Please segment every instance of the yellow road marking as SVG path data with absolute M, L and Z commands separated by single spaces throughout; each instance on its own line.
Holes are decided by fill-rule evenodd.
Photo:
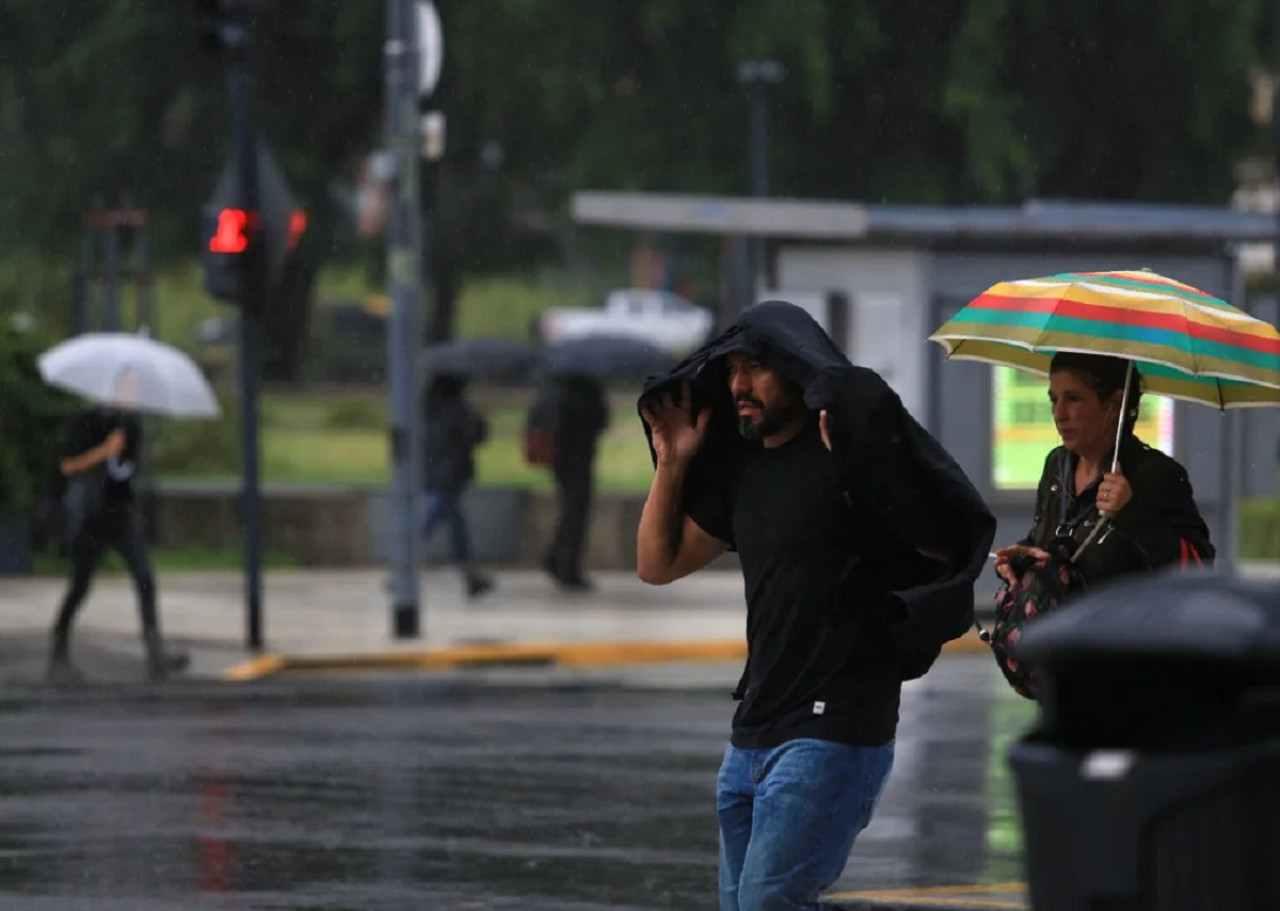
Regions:
M 908 896 L 900 899 L 892 899 L 894 903 L 910 902 L 916 907 L 923 908 L 940 907 L 938 908 L 959 907 L 970 909 L 1005 909 L 1005 911 L 1030 911 L 1029 906 L 1021 901 L 998 901 L 968 897 L 929 897 L 913 898 Z M 878 901 L 873 897 L 857 896 L 867 901 Z
M 285 671 L 318 671 L 420 669 L 451 669 L 472 666 L 510 664 L 544 664 L 571 667 L 620 666 L 663 662 L 741 660 L 746 656 L 746 644 L 737 640 L 713 640 L 697 642 L 654 642 L 518 643 L 487 645 L 463 645 L 416 652 L 359 653 L 309 656 L 269 655 L 247 661 L 224 670 L 221 675 L 225 680 L 248 681 Z
M 997 895 L 1026 892 L 1026 883 L 999 883 L 983 885 L 979 884 L 845 892 L 827 894 L 823 898 L 834 900 L 857 900 L 902 903 L 909 902 L 922 907 L 959 907 L 989 909 L 1009 909 L 1013 911 L 1027 911 L 1029 906 L 1021 900 L 1013 901 L 980 898 L 975 896 Z
M 664 662 L 729 661 L 745 659 L 747 646 L 740 640 L 705 640 L 699 641 L 601 642 L 544 642 L 449 646 L 431 650 L 319 655 L 266 654 L 222 670 L 221 678 L 231 681 L 250 681 L 284 671 L 314 671 L 434 669 L 453 669 L 470 666 L 506 664 L 541 664 L 579 668 L 638 665 Z M 943 651 L 948 654 L 964 654 L 987 650 L 988 646 L 972 632 L 946 644 Z
M 285 662 L 281 656 L 275 655 L 266 655 L 246 661 L 223 670 L 221 674 L 223 679 L 234 681 L 251 681 L 271 674 L 283 669 Z

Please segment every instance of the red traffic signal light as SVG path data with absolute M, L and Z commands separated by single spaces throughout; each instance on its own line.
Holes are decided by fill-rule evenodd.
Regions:
M 290 217 L 286 244 L 286 248 L 291 251 L 296 248 L 307 226 L 307 217 L 304 211 L 299 209 L 292 212 Z
M 208 241 L 209 251 L 214 253 L 235 254 L 245 252 L 249 243 L 249 231 L 256 227 L 257 218 L 256 213 L 240 209 L 227 208 L 219 211 L 213 236 Z
M 294 201 L 265 143 L 260 139 L 257 144 L 257 193 L 251 196 L 243 191 L 238 160 L 234 157 L 226 165 L 211 199 L 202 210 L 200 246 L 206 273 L 206 288 L 214 297 L 234 303 L 243 303 L 244 291 L 249 288 L 255 296 L 270 297 L 284 277 L 286 263 L 299 245 L 308 227 L 307 213 Z M 249 199 L 256 199 L 256 204 L 250 206 Z

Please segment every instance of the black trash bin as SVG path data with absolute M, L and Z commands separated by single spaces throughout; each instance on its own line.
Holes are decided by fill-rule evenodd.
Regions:
M 1021 807 L 1030 893 L 1035 911 L 1277 911 L 1280 907 L 1280 587 L 1212 573 L 1174 573 L 1121 583 L 1101 590 L 1030 626 L 1018 648 L 1019 657 L 1039 663 L 1042 683 L 1041 716 L 1034 730 L 1011 746 L 1009 756 Z

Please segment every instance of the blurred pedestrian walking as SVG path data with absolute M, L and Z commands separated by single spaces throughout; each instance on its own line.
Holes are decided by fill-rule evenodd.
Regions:
M 423 519 L 423 534 L 428 540 L 443 523 L 448 527 L 453 560 L 462 573 L 466 594 L 477 598 L 493 588 L 492 578 L 478 571 L 473 565 L 472 544 L 466 517 L 462 507 L 462 496 L 475 477 L 475 450 L 488 436 L 487 421 L 466 400 L 466 380 L 461 376 L 442 374 L 434 377 L 425 395 L 423 404 L 425 461 L 423 481 L 425 496 Z
M 550 377 L 531 407 L 526 426 L 526 455 L 533 463 L 549 465 L 555 478 L 558 496 L 558 514 L 552 539 L 544 558 L 543 567 L 562 589 L 569 591 L 588 591 L 592 585 L 583 572 L 582 562 L 593 499 L 593 471 L 599 437 L 608 426 L 609 416 L 603 386 L 597 378 L 581 374 L 557 374 Z
M 136 514 L 133 484 L 138 471 L 141 448 L 141 426 L 134 411 L 137 395 L 138 374 L 125 368 L 115 379 L 115 403 L 98 406 L 78 416 L 71 426 L 60 458 L 55 493 L 62 505 L 62 521 L 71 556 L 69 584 L 53 629 L 49 666 L 50 679 L 56 682 L 74 682 L 83 678 L 70 659 L 71 629 L 89 590 L 100 560 L 109 547 L 121 555 L 135 586 L 149 677 L 157 681 L 186 668 L 188 656 L 164 649 L 160 631 L 155 581 L 145 539 Z

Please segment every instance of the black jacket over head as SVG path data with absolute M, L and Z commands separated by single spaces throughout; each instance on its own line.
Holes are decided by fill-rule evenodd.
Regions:
M 814 411 L 827 410 L 833 457 L 847 498 L 883 527 L 885 546 L 879 552 L 903 679 L 920 677 L 937 657 L 943 644 L 964 634 L 973 625 L 974 583 L 988 563 L 996 521 L 960 466 L 908 412 L 897 395 L 876 372 L 853 365 L 809 314 L 792 303 L 770 300 L 747 309 L 733 326 L 679 364 L 670 374 L 647 380 L 639 403 L 690 383 L 695 413 L 712 409 L 706 440 L 690 466 L 687 484 L 720 475 L 748 442 L 739 435 L 736 408 L 728 389 L 725 356 L 733 352 L 747 353 L 803 388 L 805 404 Z M 921 551 L 947 554 L 946 563 L 921 556 Z

